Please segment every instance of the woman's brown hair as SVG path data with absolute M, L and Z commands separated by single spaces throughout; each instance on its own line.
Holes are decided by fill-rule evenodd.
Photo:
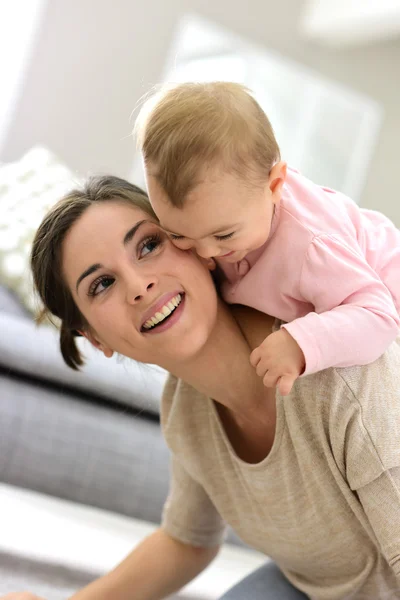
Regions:
M 62 246 L 66 235 L 71 228 L 91 205 L 101 202 L 124 202 L 142 210 L 156 221 L 156 217 L 151 207 L 146 193 L 138 187 L 122 179 L 112 176 L 95 176 L 88 179 L 81 188 L 73 189 L 55 204 L 44 218 L 35 235 L 31 253 L 31 267 L 35 288 L 44 306 L 38 318 L 38 323 L 47 318 L 54 323 L 53 316 L 60 320 L 60 348 L 65 364 L 77 371 L 84 363 L 82 356 L 76 342 L 77 331 L 87 329 L 88 325 L 78 309 L 68 288 L 65 283 L 62 272 Z

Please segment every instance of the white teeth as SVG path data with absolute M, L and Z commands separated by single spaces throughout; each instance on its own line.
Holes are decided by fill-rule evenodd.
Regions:
M 143 328 L 149 330 L 157 324 L 164 320 L 165 318 L 171 314 L 180 303 L 182 299 L 181 293 L 173 298 L 165 305 L 143 324 Z

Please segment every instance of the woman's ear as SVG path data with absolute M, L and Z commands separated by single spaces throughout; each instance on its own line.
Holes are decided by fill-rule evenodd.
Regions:
M 270 173 L 268 182 L 268 186 L 272 195 L 273 201 L 276 205 L 280 201 L 282 190 L 284 184 L 286 179 L 287 169 L 287 163 L 283 161 L 280 161 L 273 166 Z
M 102 352 L 106 358 L 110 358 L 113 356 L 114 352 L 113 350 L 106 346 L 101 342 L 90 332 L 89 332 L 82 330 L 78 330 L 78 332 L 90 342 L 94 347 Z

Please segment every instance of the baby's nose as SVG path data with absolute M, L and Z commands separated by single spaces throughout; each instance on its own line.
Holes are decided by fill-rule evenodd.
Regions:
M 199 244 L 197 245 L 196 246 L 196 251 L 200 257 L 207 259 L 207 258 L 214 257 L 218 252 L 216 248 L 212 245 L 203 244 Z

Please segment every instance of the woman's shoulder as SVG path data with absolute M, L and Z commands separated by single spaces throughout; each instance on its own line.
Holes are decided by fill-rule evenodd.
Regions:
M 304 378 L 297 387 L 297 393 L 300 404 L 299 410 L 303 413 L 302 418 L 307 420 L 310 428 L 327 442 L 337 464 L 341 465 L 352 489 L 357 489 L 377 478 L 384 470 L 400 466 L 400 446 L 398 442 L 400 435 L 400 338 L 398 338 L 377 361 L 368 365 L 343 368 L 332 368 Z
M 169 418 L 174 405 L 180 401 L 190 400 L 191 401 L 196 397 L 200 395 L 203 396 L 194 388 L 183 380 L 168 372 L 168 375 L 164 385 L 161 401 L 161 418 L 162 422 L 166 422 Z
M 173 375 L 169 374 L 165 384 L 161 402 L 161 425 L 164 437 L 171 450 L 176 451 L 180 450 L 187 443 L 189 439 L 195 439 L 200 431 L 204 429 L 208 421 L 209 407 L 210 399 L 187 383 Z
M 343 382 L 349 391 L 351 400 L 359 406 L 363 413 L 365 419 L 369 420 L 371 427 L 380 419 L 400 414 L 400 337 L 397 337 L 382 356 L 374 362 L 367 365 L 335 369 L 337 375 Z M 386 409 L 383 416 L 382 409 Z
M 181 380 L 180 380 L 172 374 L 168 374 L 164 387 L 161 400 L 160 415 L 161 425 L 164 432 L 166 427 L 170 420 L 172 406 L 174 401 L 178 397 L 179 393 L 179 389 L 181 385 Z
M 315 374 L 308 375 L 298 380 L 301 384 L 297 391 L 298 396 L 303 397 L 305 403 L 310 396 L 316 401 L 320 400 L 325 404 L 344 404 L 357 407 L 362 410 L 365 417 L 380 417 L 382 408 L 390 409 L 396 413 L 400 411 L 400 336 L 389 347 L 383 355 L 371 364 L 341 368 L 330 368 Z M 276 321 L 275 328 L 282 322 Z

